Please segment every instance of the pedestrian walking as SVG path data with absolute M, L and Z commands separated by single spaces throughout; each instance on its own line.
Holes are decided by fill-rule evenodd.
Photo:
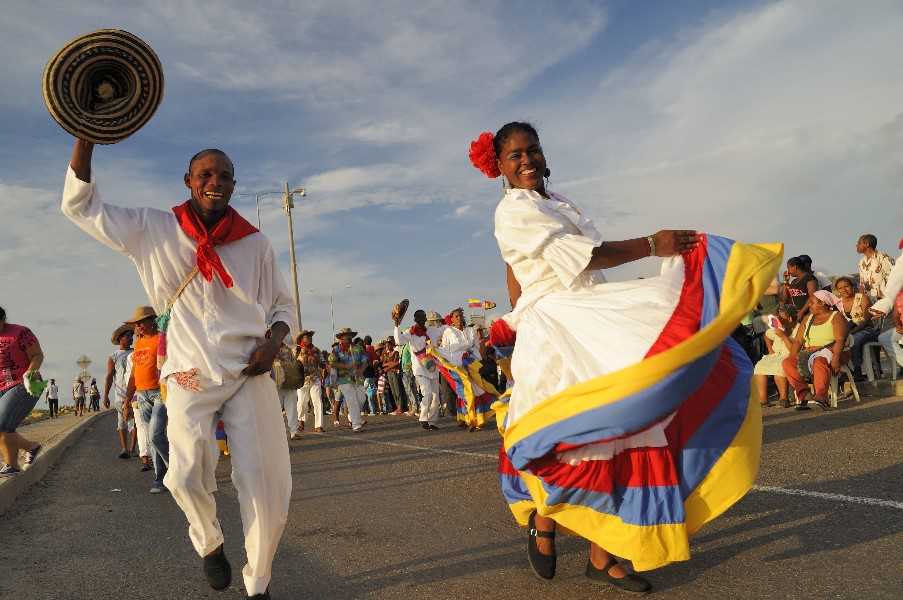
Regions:
M 119 458 L 128 460 L 131 456 L 131 452 L 137 439 L 130 445 L 131 438 L 135 435 L 135 423 L 131 413 L 131 402 L 127 400 L 127 390 L 130 373 L 128 368 L 129 358 L 132 353 L 133 331 L 133 324 L 122 324 L 114 331 L 111 338 L 112 343 L 118 347 L 108 358 L 103 400 L 105 409 L 111 408 L 110 392 L 113 392 L 112 406 L 117 411 L 117 423 L 116 428 L 121 448 Z
M 51 419 L 59 417 L 59 388 L 54 379 L 50 379 L 47 389 L 47 398 L 49 413 Z
M 0 450 L 4 463 L 0 467 L 0 477 L 11 477 L 20 473 L 19 452 L 24 452 L 24 464 L 29 465 L 35 460 L 41 449 L 41 444 L 28 439 L 17 432 L 17 428 L 30 413 L 36 404 L 40 395 L 40 390 L 32 394 L 26 386 L 27 380 L 35 378 L 40 380 L 39 369 L 43 362 L 44 356 L 37 338 L 28 327 L 7 322 L 5 309 L 0 306 Z

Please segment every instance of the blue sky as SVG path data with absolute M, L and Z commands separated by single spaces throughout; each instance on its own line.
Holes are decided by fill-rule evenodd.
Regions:
M 379 335 L 388 333 L 390 306 L 403 296 L 426 308 L 445 311 L 472 296 L 494 299 L 504 308 L 503 269 L 492 234 L 491 216 L 501 188 L 468 165 L 469 140 L 512 119 L 529 119 L 539 127 L 552 173 L 551 186 L 583 206 L 612 240 L 633 237 L 667 227 L 693 227 L 748 241 L 783 241 L 789 255 L 807 252 L 825 272 L 849 272 L 855 268 L 854 240 L 869 230 L 891 252 L 903 226 L 900 197 L 903 168 L 903 53 L 898 52 L 903 10 L 898 2 L 443 2 L 116 3 L 87 0 L 65 8 L 47 1 L 8 5 L 0 29 L 4 90 L 0 102 L 0 204 L 6 233 L 0 241 L 0 301 L 15 322 L 31 325 L 46 347 L 47 375 L 69 380 L 82 351 L 101 363 L 110 350 L 109 334 L 145 297 L 130 263 L 80 233 L 61 216 L 57 206 L 72 139 L 49 118 L 39 95 L 43 63 L 69 38 L 100 27 L 122 27 L 144 38 L 161 57 L 167 82 L 163 103 L 151 122 L 130 139 L 95 153 L 95 176 L 108 202 L 169 208 L 187 197 L 181 179 L 188 157 L 203 147 L 220 147 L 234 157 L 240 192 L 280 189 L 283 179 L 310 190 L 295 212 L 304 324 L 317 330 L 319 346 L 330 342 L 328 290 L 335 288 L 337 324 Z M 276 197 L 263 203 L 263 229 L 272 239 L 288 279 L 286 228 Z M 607 275 L 613 279 L 654 273 L 656 262 L 647 259 Z M 234 206 L 254 221 L 253 199 L 235 198 Z

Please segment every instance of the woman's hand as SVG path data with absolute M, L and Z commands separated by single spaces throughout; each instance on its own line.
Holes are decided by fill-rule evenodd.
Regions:
M 653 239 L 655 244 L 655 255 L 659 257 L 668 257 L 691 252 L 700 242 L 700 236 L 696 231 L 690 230 L 661 230 L 653 235 Z
M 831 367 L 832 371 L 835 375 L 839 373 L 841 368 L 841 362 L 839 353 L 834 353 L 831 362 Z

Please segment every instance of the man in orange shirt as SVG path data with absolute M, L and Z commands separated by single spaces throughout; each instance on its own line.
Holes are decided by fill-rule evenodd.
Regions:
M 134 349 L 131 357 L 133 365 L 125 397 L 130 398 L 137 392 L 139 405 L 139 417 L 149 429 L 151 441 L 151 451 L 155 477 L 150 493 L 157 494 L 165 490 L 163 479 L 166 474 L 169 462 L 169 444 L 166 430 L 168 421 L 166 407 L 162 400 L 160 390 L 160 374 L 157 361 L 158 348 L 161 336 L 157 328 L 155 310 L 149 306 L 137 307 L 131 320 L 124 322 L 134 326 L 137 337 L 134 342 Z

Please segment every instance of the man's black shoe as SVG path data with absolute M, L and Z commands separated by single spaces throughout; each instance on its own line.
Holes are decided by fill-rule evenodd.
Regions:
M 268 588 L 264 593 L 260 594 L 251 595 L 247 596 L 248 600 L 271 600 Z
M 215 553 L 204 557 L 204 571 L 209 584 L 214 590 L 222 590 L 228 587 L 231 582 L 231 567 L 224 553 L 222 544 Z

